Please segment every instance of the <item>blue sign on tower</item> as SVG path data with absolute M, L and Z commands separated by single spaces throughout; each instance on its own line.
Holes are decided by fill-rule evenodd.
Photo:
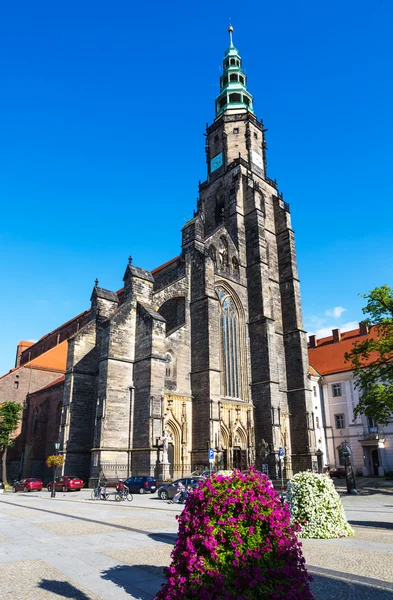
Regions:
M 214 449 L 209 449 L 208 452 L 208 459 L 209 461 L 213 461 L 214 459 Z
M 279 450 L 279 456 L 281 459 L 284 455 L 284 452 L 282 447 L 280 447 Z

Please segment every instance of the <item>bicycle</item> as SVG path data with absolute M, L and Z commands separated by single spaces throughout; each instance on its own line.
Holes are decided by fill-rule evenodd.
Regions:
M 106 489 L 106 486 L 101 486 L 99 483 L 92 491 L 91 496 L 91 500 L 99 500 L 99 499 L 103 500 L 107 500 L 109 496 L 109 494 Z
M 115 500 L 119 502 L 120 501 L 124 501 L 126 500 L 130 502 L 133 500 L 133 496 L 129 491 L 128 489 L 125 490 L 117 491 L 115 495 Z

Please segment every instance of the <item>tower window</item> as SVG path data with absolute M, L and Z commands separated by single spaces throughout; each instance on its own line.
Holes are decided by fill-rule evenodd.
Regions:
M 14 389 L 18 389 L 19 387 L 19 381 L 15 380 L 14 383 Z
M 216 292 L 219 298 L 220 313 L 221 353 L 221 360 L 223 377 L 222 380 L 225 396 L 240 398 L 239 356 L 239 331 L 238 314 L 232 299 L 224 290 L 217 287 Z
M 236 62 L 237 67 L 238 66 L 240 66 L 240 62 L 238 59 Z
M 250 102 L 249 98 L 247 96 L 243 96 L 243 100 L 244 104 L 247 104 L 245 105 L 249 106 Z
M 225 94 L 224 96 L 221 97 L 219 101 L 219 108 L 221 109 L 225 106 L 227 102 L 227 98 Z
M 242 83 L 244 86 L 245 81 L 243 76 L 240 75 L 239 77 L 240 83 Z
M 258 139 L 258 136 L 256 132 L 254 132 L 254 138 L 257 139 Z
M 234 93 L 229 95 L 229 101 L 232 102 L 241 102 L 241 95 L 237 93 Z
M 218 142 L 219 138 L 218 135 L 215 135 L 214 140 L 215 143 Z
M 172 373 L 172 358 L 170 354 L 168 352 L 165 356 L 166 364 L 165 373 L 166 377 L 171 377 Z
M 230 61 L 231 66 L 232 65 L 235 65 L 236 63 L 235 59 L 232 58 Z
M 238 81 L 238 75 L 233 73 L 230 75 L 230 79 L 231 83 L 233 81 Z
M 233 134 L 237 135 L 239 132 L 239 128 L 234 128 L 233 130 Z
M 222 86 L 225 87 L 228 83 L 228 78 L 226 75 L 222 80 Z

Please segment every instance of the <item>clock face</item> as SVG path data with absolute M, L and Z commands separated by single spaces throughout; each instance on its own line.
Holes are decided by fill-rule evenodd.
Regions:
M 262 156 L 253 150 L 252 153 L 252 162 L 257 166 L 262 169 L 263 167 L 263 165 Z
M 222 166 L 223 162 L 222 152 L 221 152 L 215 156 L 211 159 L 210 166 L 210 171 L 213 172 Z

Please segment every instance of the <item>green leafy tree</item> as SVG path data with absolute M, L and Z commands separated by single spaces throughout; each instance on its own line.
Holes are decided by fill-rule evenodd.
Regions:
M 356 377 L 356 385 L 360 393 L 360 400 L 354 412 L 355 417 L 363 414 L 381 424 L 387 424 L 393 413 L 393 289 L 385 284 L 372 290 L 363 296 L 368 301 L 362 312 L 367 316 L 365 323 L 372 327 L 372 335 L 363 341 L 355 343 L 353 349 L 345 354 L 345 360 L 351 363 Z
M 2 456 L 2 474 L 4 482 L 7 483 L 6 465 L 7 451 L 14 443 L 14 439 L 13 435 L 16 430 L 21 417 L 22 407 L 20 404 L 11 401 L 0 404 L 0 452 Z

